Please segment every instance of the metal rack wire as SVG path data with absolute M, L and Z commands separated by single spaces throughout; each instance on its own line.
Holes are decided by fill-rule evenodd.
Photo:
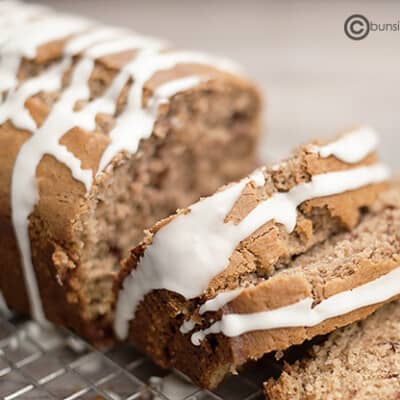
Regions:
M 131 346 L 121 345 L 101 353 L 68 331 L 61 329 L 42 327 L 32 321 L 20 318 L 0 309 L 0 398 L 7 400 L 15 399 L 40 400 L 54 399 L 127 400 L 139 399 L 150 400 L 258 400 L 264 399 L 261 389 L 261 383 L 265 377 L 265 371 L 260 364 L 242 375 L 229 378 L 225 383 L 214 392 L 199 389 L 176 372 L 162 370 Z

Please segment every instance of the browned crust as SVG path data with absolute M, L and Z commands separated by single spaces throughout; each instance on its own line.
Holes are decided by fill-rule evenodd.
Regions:
M 268 273 L 279 260 L 295 254 L 300 254 L 322 239 L 316 235 L 318 221 L 313 221 L 312 212 L 316 210 L 324 210 L 327 214 L 327 219 L 334 221 L 339 226 L 335 229 L 343 229 L 350 230 L 358 223 L 361 209 L 372 205 L 378 194 L 387 187 L 386 183 L 370 185 L 353 191 L 332 196 L 323 197 L 304 202 L 299 208 L 297 225 L 293 234 L 289 235 L 281 224 L 277 224 L 271 221 L 261 227 L 249 237 L 241 242 L 230 259 L 230 263 L 224 271 L 213 279 L 209 286 L 207 297 L 213 297 L 216 291 L 220 289 L 234 288 L 236 281 L 226 285 L 227 281 L 239 275 L 254 272 L 255 265 L 250 268 L 246 268 L 246 264 L 250 264 L 243 259 L 243 252 L 247 250 L 254 256 L 259 246 L 263 249 L 268 248 L 270 252 L 262 251 L 262 267 Z M 266 182 L 264 186 L 257 188 L 251 180 L 243 190 L 232 209 L 226 217 L 226 221 L 240 222 L 259 203 L 269 197 L 273 192 L 290 190 L 294 186 L 309 181 L 312 176 L 323 173 L 344 170 L 376 163 L 377 159 L 375 153 L 356 164 L 350 165 L 332 157 L 324 159 L 318 156 L 312 149 L 311 145 L 304 145 L 294 151 L 295 155 L 282 164 L 279 169 L 273 168 L 265 172 Z M 124 268 L 131 270 L 135 268 L 138 260 L 151 242 L 154 235 L 179 214 L 191 212 L 187 209 L 181 209 L 176 214 L 156 223 L 147 233 L 145 239 L 131 251 L 130 258 L 124 261 Z M 288 255 L 288 245 L 293 238 L 297 238 L 302 242 L 296 252 Z M 312 143 L 317 144 L 318 140 Z
M 183 96 L 191 96 L 195 91 L 201 96 L 207 93 L 219 93 L 223 96 L 229 96 L 235 91 L 245 91 L 253 101 L 255 106 L 251 132 L 243 133 L 251 143 L 245 163 L 237 160 L 238 169 L 233 173 L 236 179 L 253 166 L 260 127 L 260 95 L 256 88 L 245 79 L 204 66 L 184 64 L 170 70 L 159 72 L 145 84 L 144 93 L 145 102 L 157 86 L 169 80 L 195 74 L 206 76 L 212 79 L 172 99 L 168 106 L 161 107 L 152 138 L 141 142 L 137 153 L 132 157 L 120 153 L 96 183 L 87 199 L 83 185 L 73 179 L 69 170 L 52 157 L 46 155 L 41 161 L 36 173 L 40 198 L 30 219 L 29 231 L 31 239 L 32 255 L 46 315 L 49 320 L 69 327 L 89 338 L 99 340 L 110 336 L 110 316 L 104 321 L 91 321 L 82 316 L 81 304 L 75 294 L 79 285 L 79 266 L 82 261 L 82 250 L 79 244 L 85 229 L 81 221 L 95 210 L 97 191 L 101 181 L 107 181 L 116 169 L 128 162 L 139 162 L 150 146 L 158 148 L 169 133 L 170 120 L 176 113 Z M 0 125 L 0 257 L 2 261 L 0 272 L 0 287 L 9 306 L 22 313 L 29 313 L 29 306 L 25 290 L 18 251 L 11 220 L 10 189 L 13 166 L 21 145 L 30 137 L 29 133 L 17 129 L 8 122 Z M 107 134 L 114 119 L 100 114 L 97 118 L 97 128 L 95 132 L 86 132 L 77 128 L 65 133 L 61 141 L 74 155 L 81 159 L 83 168 L 92 168 L 95 172 L 101 156 L 109 141 Z M 119 70 L 132 58 L 127 52 L 97 59 L 89 84 L 93 97 L 98 97 L 111 82 Z M 66 39 L 41 46 L 34 60 L 23 60 L 18 76 L 21 81 L 30 78 L 60 59 Z M 26 106 L 39 124 L 44 121 L 59 93 L 42 93 L 28 99 Z M 210 185 L 213 190 L 227 180 L 227 176 L 217 173 Z M 121 111 L 126 102 L 128 85 L 120 95 L 117 112 Z M 66 86 L 71 73 L 67 73 L 64 80 Z M 64 260 L 61 254 L 68 254 L 68 261 Z M 190 146 L 182 140 L 181 146 Z M 194 196 L 205 194 L 194 192 Z M 200 109 L 196 113 L 206 112 Z M 80 59 L 75 56 L 75 63 Z M 62 248 L 63 253 L 57 251 Z
M 361 285 L 372 281 L 398 267 L 398 262 L 386 260 L 380 263 L 371 263 L 365 260 L 354 267 L 355 273 L 343 278 L 333 278 L 321 287 L 311 283 L 302 275 L 277 276 L 254 288 L 246 290 L 224 309 L 223 313 L 248 313 L 271 310 L 295 303 L 307 297 L 315 298 L 314 291 L 324 292 L 324 299 L 338 293 L 355 288 Z M 231 339 L 230 345 L 233 350 L 234 365 L 240 366 L 249 359 L 258 359 L 264 354 L 273 351 L 284 350 L 293 345 L 300 344 L 306 340 L 330 332 L 339 327 L 347 325 L 353 322 L 364 318 L 386 303 L 391 301 L 400 296 L 395 296 L 387 301 L 359 309 L 341 316 L 329 319 L 313 327 L 282 328 L 271 330 L 250 332 Z
M 329 319 L 313 327 L 298 327 L 248 332 L 237 337 L 229 338 L 221 334 L 208 336 L 197 348 L 190 341 L 191 334 L 181 335 L 177 330 L 182 322 L 182 312 L 189 307 L 184 299 L 167 291 L 152 292 L 140 307 L 136 319 L 131 322 L 129 340 L 143 348 L 163 367 L 175 367 L 181 370 L 202 387 L 215 388 L 227 373 L 235 372 L 248 361 L 257 359 L 269 352 L 283 350 L 317 336 L 326 334 L 340 327 L 365 318 L 383 305 L 400 297 L 396 295 L 384 302 L 361 308 L 341 316 Z M 363 260 L 353 266 L 354 272 L 350 277 L 334 278 L 321 287 L 310 281 L 302 274 L 281 273 L 253 288 L 246 289 L 218 313 L 210 313 L 209 318 L 220 319 L 222 314 L 239 313 L 248 313 L 271 310 L 289 305 L 308 297 L 315 297 L 314 292 L 322 292 L 326 298 L 343 291 L 352 289 L 375 279 L 398 267 L 398 258 L 393 260 L 385 260 L 379 263 L 373 263 L 368 260 Z M 151 322 L 147 321 L 150 313 Z M 141 333 L 148 332 L 146 336 Z
M 264 383 L 264 392 L 268 400 L 284 400 L 290 398 L 301 400 L 324 399 L 329 394 L 332 398 L 377 399 L 397 399 L 399 392 L 398 340 L 399 304 L 398 300 L 381 308 L 368 318 L 333 332 L 320 344 L 313 346 L 303 358 L 293 363 L 285 363 L 280 377 L 275 379 L 271 378 Z
M 373 205 L 379 193 L 387 188 L 387 183 L 369 186 L 342 194 L 321 198 L 306 202 L 299 207 L 297 228 L 289 235 L 282 226 L 271 221 L 238 245 L 226 269 L 211 282 L 207 291 L 203 297 L 188 301 L 169 291 L 155 291 L 148 295 L 139 307 L 135 319 L 131 321 L 128 340 L 140 346 L 161 366 L 178 368 L 202 387 L 214 388 L 228 372 L 234 372 L 248 360 L 258 358 L 268 352 L 282 349 L 351 322 L 367 315 L 380 305 L 371 306 L 325 322 L 313 328 L 296 328 L 251 332 L 235 338 L 229 338 L 222 335 L 210 335 L 197 347 L 190 342 L 191 334 L 183 335 L 178 332 L 184 319 L 191 317 L 197 320 L 202 328 L 207 327 L 211 319 L 218 320 L 222 314 L 234 312 L 243 313 L 272 309 L 290 304 L 321 291 L 327 296 L 357 286 L 385 273 L 396 266 L 391 262 L 372 265 L 366 263 L 355 267 L 357 273 L 348 280 L 327 282 L 322 289 L 303 275 L 278 272 L 275 276 L 257 285 L 258 277 L 262 280 L 277 271 L 295 255 L 304 253 L 313 246 L 338 232 L 351 230 L 359 223 L 361 210 L 367 209 Z M 244 218 L 258 203 L 276 191 L 285 191 L 300 183 L 309 181 L 312 175 L 326 172 L 350 169 L 356 166 L 369 165 L 376 162 L 376 155 L 371 155 L 357 165 L 349 165 L 333 157 L 321 159 L 308 144 L 297 149 L 294 156 L 281 165 L 265 172 L 266 183 L 262 188 L 250 183 L 246 186 L 226 219 L 237 222 Z M 235 288 L 248 282 L 254 287 L 247 289 L 237 298 L 217 313 L 209 313 L 201 318 L 196 312 L 199 303 L 221 291 Z M 117 292 L 124 277 L 133 269 L 159 229 L 176 217 L 172 216 L 155 225 L 148 233 L 144 241 L 132 251 L 130 256 L 125 262 Z M 182 209 L 178 214 L 190 211 Z

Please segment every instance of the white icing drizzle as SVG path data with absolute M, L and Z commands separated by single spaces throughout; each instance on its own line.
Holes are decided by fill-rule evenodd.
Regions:
M 186 91 L 199 85 L 199 84 L 208 80 L 205 76 L 200 76 L 193 75 L 180 78 L 174 80 L 168 81 L 157 87 L 153 95 L 152 99 L 150 99 L 148 107 L 154 108 L 158 108 L 159 104 L 168 103 L 170 98 L 178 93 Z
M 192 319 L 188 319 L 190 320 L 185 320 L 182 324 L 180 328 L 180 332 L 183 334 L 186 334 L 190 332 L 195 328 L 196 324 L 194 320 Z
M 72 128 L 79 127 L 87 131 L 93 131 L 96 126 L 95 118 L 98 113 L 114 114 L 118 97 L 128 80 L 132 78 L 134 82 L 128 95 L 128 105 L 116 122 L 116 127 L 110 135 L 110 144 L 106 151 L 99 173 L 120 150 L 136 151 L 140 139 L 151 136 L 158 106 L 174 94 L 198 85 L 204 78 L 193 76 L 166 83 L 157 89 L 147 108 L 142 108 L 142 95 L 144 83 L 160 70 L 169 69 L 180 63 L 205 63 L 220 69 L 225 67 L 232 72 L 233 64 L 198 53 L 178 52 L 158 54 L 163 47 L 163 42 L 130 33 L 126 30 L 96 26 L 91 22 L 81 18 L 50 14 L 41 14 L 37 8 L 30 13 L 21 11 L 27 5 L 8 1 L 10 5 L 7 12 L 11 20 L 25 21 L 22 25 L 9 30 L 9 35 L 4 43 L 0 41 L 0 91 L 8 91 L 0 107 L 0 123 L 10 120 L 17 128 L 28 130 L 33 134 L 21 147 L 16 159 L 12 176 L 11 193 L 12 219 L 21 256 L 24 276 L 34 318 L 40 321 L 45 320 L 32 261 L 28 228 L 30 215 L 38 199 L 36 183 L 36 169 L 45 154 L 51 155 L 69 168 L 73 177 L 85 186 L 86 191 L 90 191 L 94 171 L 82 169 L 80 160 L 58 142 Z M 138 49 L 138 56 L 118 73 L 111 86 L 103 96 L 90 102 L 81 111 L 73 111 L 77 100 L 89 100 L 88 80 L 93 70 L 95 58 L 127 49 Z M 63 60 L 34 78 L 29 79 L 18 86 L 17 71 L 23 57 L 35 58 L 38 46 L 67 36 L 72 36 L 65 47 Z M 83 56 L 74 68 L 70 84 L 61 95 L 41 127 L 37 127 L 35 121 L 25 107 L 26 100 L 37 93 L 61 89 L 63 73 L 72 65 L 72 56 L 83 52 Z M 0 16 L 0 30 L 5 26 Z M 5 7 L 0 4 L 0 15 Z
M 135 104 L 131 96 L 129 96 L 127 107 L 118 119 L 116 125 L 109 135 L 111 140 L 110 144 L 105 150 L 99 163 L 98 174 L 102 172 L 114 157 L 121 151 L 125 150 L 132 154 L 136 152 L 141 139 L 148 138 L 152 133 L 157 117 L 159 105 L 168 102 L 175 94 L 183 92 L 192 88 L 207 80 L 207 78 L 198 76 L 188 76 L 188 77 L 176 79 L 159 86 L 155 91 L 154 95 L 149 101 L 148 107 L 143 107 L 139 104 Z M 132 126 L 135 126 L 136 136 L 132 131 Z M 127 76 L 132 76 L 130 72 Z
M 25 107 L 25 100 L 41 91 L 53 91 L 61 89 L 63 72 L 70 66 L 70 60 L 66 60 L 50 68 L 44 73 L 35 78 L 29 80 L 16 89 L 9 92 L 3 104 L 0 104 L 0 124 L 4 123 L 6 120 L 10 120 L 14 125 L 22 129 L 33 131 L 36 129 L 36 124 L 29 112 Z
M 48 8 L 44 6 L 35 4 L 27 4 L 17 0 L 2 0 L 0 3 L 0 21 L 2 22 L 8 20 L 19 20 L 20 16 L 28 15 L 29 17 L 34 16 L 42 15 L 47 12 L 49 12 Z
M 104 96 L 91 103 L 78 113 L 73 111 L 76 101 L 88 99 L 89 94 L 88 80 L 93 69 L 93 60 L 84 58 L 80 61 L 74 70 L 70 86 L 65 90 L 60 99 L 54 106 L 41 128 L 37 128 L 34 121 L 24 107 L 25 100 L 32 94 L 48 89 L 49 81 L 46 76 L 48 73 L 28 81 L 19 88 L 16 93 L 16 99 L 11 106 L 9 116 L 18 115 L 25 115 L 30 122 L 32 135 L 21 147 L 14 165 L 11 188 L 12 218 L 22 261 L 25 280 L 31 304 L 32 314 L 36 320 L 43 322 L 45 320 L 36 279 L 32 263 L 28 226 L 29 222 L 29 217 L 38 199 L 36 183 L 36 169 L 45 153 L 51 155 L 70 169 L 73 177 L 83 183 L 88 192 L 92 183 L 92 170 L 82 170 L 80 161 L 62 145 L 58 142 L 64 134 L 76 126 L 89 130 L 94 130 L 95 116 L 100 112 L 113 112 L 117 95 L 122 87 L 114 90 L 113 85 Z M 71 59 L 67 58 L 57 67 L 60 74 L 54 77 L 54 84 L 51 89 L 59 87 L 63 72 L 71 65 Z M 13 121 L 17 127 L 22 128 L 15 119 Z M 30 90 L 23 90 L 26 85 Z M 115 83 L 119 83 L 116 79 Z
M 35 130 L 30 139 L 23 144 L 20 149 L 14 165 L 11 188 L 12 219 L 21 255 L 26 285 L 31 303 L 32 314 L 36 320 L 43 322 L 45 320 L 36 279 L 32 263 L 28 226 L 29 222 L 29 216 L 38 200 L 36 184 L 36 170 L 44 154 L 50 154 L 69 167 L 75 179 L 80 180 L 88 190 L 91 186 L 92 172 L 88 170 L 82 170 L 79 160 L 63 146 L 58 143 L 62 136 L 76 125 L 76 113 L 71 112 L 77 100 L 82 99 L 88 96 L 88 92 L 86 84 L 88 78 L 92 70 L 93 64 L 91 60 L 86 59 L 79 63 L 74 72 L 71 85 L 65 92 L 58 103 L 54 105 L 53 109 L 41 127 Z
M 20 2 L 16 1 L 6 1 L 4 0 L 0 2 L 0 29 L 6 28 L 14 28 L 16 24 L 19 24 L 24 22 L 50 13 L 50 9 L 44 6 L 40 5 L 24 4 Z
M 0 41 L 1 46 L 0 73 L 0 93 L 15 88 L 18 82 L 16 77 L 22 57 L 33 58 L 36 56 L 37 48 L 46 43 L 72 35 L 87 29 L 91 25 L 88 21 L 81 18 L 66 16 L 56 16 L 44 13 L 46 8 L 34 6 L 28 7 L 25 12 L 26 5 L 18 2 L 7 2 L 6 7 L 0 9 L 0 13 L 5 16 L 6 22 L 0 25 L 0 34 L 6 31 L 6 38 L 4 42 Z M 32 18 L 32 17 L 41 15 L 41 18 Z
M 151 135 L 155 121 L 154 113 L 144 107 L 142 103 L 143 91 L 144 84 L 157 72 L 170 69 L 179 64 L 190 63 L 212 65 L 216 68 L 231 71 L 237 71 L 237 67 L 229 61 L 211 57 L 201 53 L 193 52 L 182 52 L 177 51 L 165 53 L 157 53 L 152 49 L 145 49 L 139 53 L 135 59 L 124 68 L 132 77 L 134 81 L 129 92 L 127 106 L 116 122 L 115 126 L 110 133 L 111 142 L 104 152 L 99 164 L 99 172 L 101 172 L 119 152 L 124 151 L 131 153 L 136 152 L 141 139 L 146 139 Z M 134 135 L 132 132 L 132 126 L 137 127 Z
M 278 192 L 259 204 L 238 224 L 226 223 L 225 219 L 249 179 L 246 179 L 192 205 L 189 213 L 176 216 L 170 223 L 162 227 L 153 238 L 153 242 L 146 250 L 135 269 L 125 278 L 118 299 L 114 324 L 114 328 L 118 337 L 125 338 L 128 332 L 129 322 L 135 316 L 136 308 L 147 293 L 157 289 L 166 289 L 180 294 L 187 299 L 198 297 L 206 290 L 211 280 L 225 269 L 234 250 L 238 244 L 270 220 L 283 224 L 290 233 L 295 228 L 297 216 L 297 207 L 306 200 L 341 193 L 386 180 L 389 175 L 388 168 L 381 164 L 355 168 L 349 170 L 334 172 L 313 176 L 310 182 L 297 185 L 287 192 L 283 193 Z
M 377 147 L 379 140 L 377 133 L 372 129 L 368 127 L 361 127 L 345 135 L 337 141 L 326 145 L 319 148 L 319 155 L 324 158 L 328 157 L 332 155 L 341 160 L 348 163 L 356 163 L 362 160 L 365 156 L 367 154 Z
M 257 186 L 255 187 L 260 187 L 264 186 L 265 182 L 265 176 L 264 174 L 265 168 L 263 167 L 259 169 L 254 171 L 249 177 L 249 180 L 253 182 Z
M 6 42 L 11 33 L 17 29 L 23 24 L 32 19 L 37 18 L 44 15 L 49 13 L 50 11 L 47 7 L 35 5 L 24 4 L 24 7 L 20 2 L 8 1 L 0 1 L 0 47 Z M 16 4 L 20 5 L 17 7 L 14 5 Z
M 324 300 L 313 308 L 313 298 L 306 298 L 296 303 L 283 307 L 272 310 L 246 314 L 229 314 L 223 315 L 222 319 L 216 322 L 206 329 L 193 333 L 190 339 L 194 345 L 200 345 L 201 341 L 209 334 L 223 333 L 227 337 L 235 337 L 248 332 L 259 330 L 266 330 L 279 328 L 302 327 L 311 327 L 319 324 L 328 319 L 343 315 L 352 311 L 371 305 L 386 301 L 395 296 L 400 294 L 400 268 L 396 268 L 390 272 L 374 280 L 350 290 L 344 291 L 330 297 Z
M 240 241 L 244 239 L 269 220 L 273 220 L 284 225 L 288 232 L 292 232 L 296 226 L 297 212 L 297 206 L 304 202 L 315 198 L 337 194 L 352 190 L 374 183 L 382 182 L 390 176 L 388 168 L 382 164 L 376 164 L 371 166 L 365 166 L 337 172 L 332 172 L 313 176 L 310 182 L 297 185 L 287 192 L 283 193 L 276 193 L 266 200 L 258 204 L 237 226 L 240 231 L 239 237 Z
M 73 55 L 78 54 L 87 49 L 90 51 L 93 46 L 103 42 L 118 38 L 124 34 L 124 31 L 116 28 L 108 27 L 98 27 L 95 29 L 87 32 L 77 36 L 70 40 L 66 45 L 64 51 L 66 54 Z
M 0 57 L 0 74 L 1 78 L 0 83 L 0 94 L 5 91 L 13 89 L 17 84 L 17 74 L 20 63 L 19 57 L 9 56 L 11 57 Z M 0 100 L 1 102 L 1 95 Z
M 51 155 L 69 168 L 74 178 L 83 183 L 87 192 L 91 188 L 93 171 L 81 169 L 81 161 L 58 142 L 63 135 L 75 127 L 79 127 L 88 131 L 95 130 L 95 117 L 99 112 L 114 113 L 117 97 L 126 81 L 121 79 L 116 79 L 105 95 L 90 103 L 80 111 L 74 112 L 74 106 L 78 100 L 88 100 L 90 93 L 88 81 L 93 69 L 94 63 L 91 59 L 83 58 L 74 69 L 70 86 L 65 90 L 60 99 L 53 107 L 49 115 L 40 128 L 33 127 L 31 138 L 22 145 L 14 165 L 11 189 L 12 211 L 12 219 L 21 255 L 26 285 L 31 303 L 32 314 L 36 320 L 43 322 L 45 320 L 36 279 L 32 262 L 28 227 L 29 223 L 29 216 L 38 200 L 36 181 L 36 169 L 45 154 Z M 31 89 L 18 94 L 23 97 L 15 102 L 21 109 L 13 109 L 16 114 L 23 108 L 26 98 L 35 93 L 47 89 L 48 81 L 41 76 L 21 85 L 22 90 L 26 84 Z M 62 74 L 71 64 L 71 59 L 67 58 L 60 66 L 58 79 L 61 80 Z M 20 127 L 17 122 L 16 127 Z
M 67 37 L 67 36 L 79 33 L 91 27 L 92 23 L 85 19 L 71 16 L 49 15 L 46 18 L 36 19 L 27 22 L 19 26 L 8 39 L 1 49 L 3 55 L 7 54 L 7 58 L 11 53 L 31 59 L 36 57 L 38 47 L 49 42 Z
M 233 290 L 229 291 L 218 293 L 214 298 L 207 300 L 204 304 L 203 303 L 199 309 L 199 314 L 201 315 L 207 312 L 212 311 L 217 311 L 237 297 L 239 296 L 239 294 L 244 290 L 241 288 Z
M 110 145 L 103 154 L 99 167 L 98 173 L 102 172 L 106 166 L 119 151 L 126 150 L 133 154 L 137 150 L 139 143 L 142 138 L 146 138 L 150 136 L 153 130 L 157 118 L 159 105 L 168 103 L 173 96 L 191 89 L 208 80 L 205 76 L 198 76 L 192 75 L 168 81 L 157 87 L 154 92 L 153 96 L 149 99 L 147 107 L 136 109 L 139 105 L 134 103 L 132 99 L 128 104 L 126 111 L 121 117 L 121 123 L 110 132 L 111 141 Z M 129 123 L 136 123 L 138 135 L 128 135 Z M 132 121 L 136 118 L 136 122 Z
M 217 311 L 240 295 L 243 290 L 242 288 L 237 289 L 220 293 L 213 298 L 208 300 L 200 306 L 199 310 L 199 314 L 202 315 L 207 312 L 212 311 Z M 187 334 L 194 329 L 196 324 L 193 319 L 189 319 L 184 321 L 180 328 L 180 332 L 183 334 Z

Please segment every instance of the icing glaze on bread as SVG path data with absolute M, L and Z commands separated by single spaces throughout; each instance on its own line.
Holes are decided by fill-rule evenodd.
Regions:
M 32 314 L 37 320 L 44 321 L 45 317 L 34 265 L 30 229 L 30 218 L 42 200 L 39 187 L 41 180 L 37 175 L 41 165 L 49 158 L 56 160 L 59 169 L 66 168 L 80 190 L 79 201 L 89 199 L 114 168 L 118 159 L 143 156 L 139 148 L 142 142 L 150 139 L 160 120 L 160 115 L 171 107 L 170 100 L 180 94 L 189 94 L 195 91 L 213 93 L 215 84 L 223 92 L 225 78 L 233 84 L 246 85 L 244 79 L 238 76 L 238 70 L 232 62 L 197 52 L 173 50 L 163 41 L 118 28 L 108 27 L 84 18 L 56 13 L 47 8 L 6 1 L 0 4 L 0 30 L 7 38 L 0 44 L 0 124 L 4 130 L 11 128 L 28 135 L 16 152 L 10 179 L 5 175 L 4 180 L 10 187 L 11 215 L 15 236 L 20 253 L 22 269 Z M 88 140 L 78 152 L 65 142 L 68 135 L 75 135 L 82 132 L 75 142 Z M 171 128 L 181 129 L 182 122 L 179 117 L 170 121 Z M 92 139 L 84 133 L 104 131 L 104 135 L 99 141 L 94 134 Z M 52 243 L 63 246 L 63 240 L 50 239 Z M 183 138 L 180 145 L 181 149 L 189 149 Z M 193 110 L 198 115 L 205 115 L 204 110 Z M 202 163 L 206 166 L 211 159 L 205 157 Z M 79 262 L 75 253 L 72 263 Z M 70 221 L 74 224 L 77 219 L 75 215 Z M 95 154 L 89 149 L 96 146 Z M 173 207 L 185 205 L 177 202 Z M 189 108 L 180 114 L 191 112 Z M 216 182 L 221 177 L 215 175 Z M 71 298 L 68 302 L 77 302 Z
M 210 282 L 228 266 L 230 257 L 239 243 L 270 221 L 284 225 L 288 233 L 293 232 L 297 222 L 297 207 L 306 201 L 321 197 L 338 194 L 372 184 L 385 181 L 389 176 L 388 169 L 380 163 L 336 172 L 331 172 L 312 176 L 310 181 L 295 186 L 286 192 L 277 192 L 261 202 L 238 223 L 226 222 L 226 218 L 247 184 L 252 181 L 252 176 L 226 188 L 188 208 L 187 212 L 179 215 L 159 230 L 144 253 L 137 266 L 125 280 L 118 298 L 115 320 L 116 333 L 122 339 L 127 337 L 129 321 L 134 317 L 138 305 L 150 291 L 157 289 L 165 289 L 173 291 L 189 299 L 200 296 L 208 287 Z M 350 133 L 337 141 L 323 147 L 319 151 L 326 152 L 332 150 L 339 159 L 349 159 L 347 147 L 350 141 L 356 150 L 362 146 L 364 150 L 353 157 L 349 157 L 355 162 L 359 162 L 375 149 L 368 144 L 370 140 L 377 144 L 376 135 L 369 129 L 360 129 Z M 221 324 L 215 323 L 207 332 L 226 331 L 230 328 L 217 328 Z M 199 333 L 194 341 L 198 344 Z
M 377 142 L 375 134 L 368 128 L 356 128 L 324 143 L 316 141 L 296 149 L 292 157 L 270 168 L 263 168 L 238 183 L 223 187 L 213 195 L 156 224 L 147 234 L 144 241 L 132 251 L 122 272 L 114 327 L 119 335 L 143 348 L 162 366 L 178 368 L 202 386 L 215 387 L 228 372 L 235 372 L 250 359 L 256 359 L 269 352 L 284 349 L 363 317 L 398 294 L 398 286 L 381 285 L 393 275 L 400 264 L 396 259 L 396 249 L 386 251 L 385 247 L 395 239 L 393 232 L 383 235 L 374 227 L 377 222 L 391 219 L 391 205 L 380 199 L 388 187 L 388 169 L 378 162 L 373 150 Z M 374 261 L 358 250 L 359 240 L 354 240 L 354 248 L 348 250 L 353 257 L 339 265 L 330 261 L 344 246 L 352 235 L 359 235 L 376 244 L 376 252 L 383 255 Z M 360 146 L 351 155 L 346 147 L 349 143 Z M 370 296 L 369 285 L 378 290 L 375 296 Z M 305 261 L 315 250 L 315 261 Z M 373 211 L 377 204 L 381 204 L 380 212 Z M 398 193 L 397 185 L 390 192 Z M 340 307 L 344 297 L 346 307 Z

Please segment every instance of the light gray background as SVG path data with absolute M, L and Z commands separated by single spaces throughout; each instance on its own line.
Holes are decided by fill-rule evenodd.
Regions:
M 231 57 L 241 63 L 252 77 L 260 86 L 266 99 L 265 122 L 266 138 L 263 148 L 264 157 L 274 159 L 286 154 L 288 148 L 312 137 L 326 136 L 355 123 L 364 123 L 375 127 L 382 136 L 381 153 L 394 168 L 400 170 L 400 111 L 400 32 L 377 32 L 360 41 L 352 41 L 344 35 L 343 24 L 350 14 L 359 13 L 378 23 L 397 23 L 400 19 L 400 2 L 377 1 L 373 2 L 340 2 L 294 1 L 272 2 L 260 0 L 246 1 L 218 0 L 154 0 L 150 1 L 108 0 L 36 0 L 62 10 L 77 12 L 106 22 L 129 27 L 141 32 L 166 38 L 182 47 L 203 50 Z

